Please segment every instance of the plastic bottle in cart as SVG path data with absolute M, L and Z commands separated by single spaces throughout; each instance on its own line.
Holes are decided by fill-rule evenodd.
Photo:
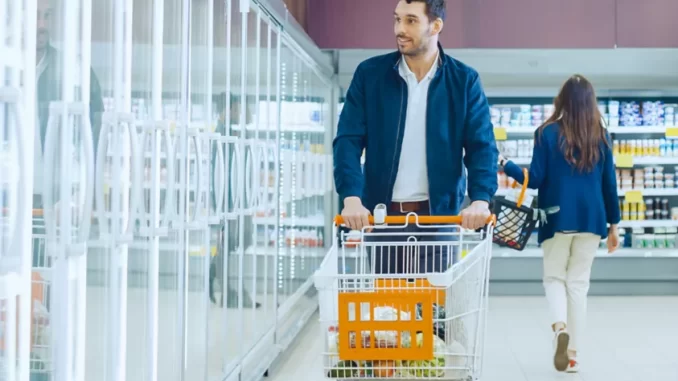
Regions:
M 361 232 L 357 230 L 353 230 L 344 236 L 345 243 L 344 241 L 344 246 L 349 248 L 353 248 L 358 246 L 358 245 L 361 241 Z
M 327 338 L 328 342 L 328 352 L 333 353 L 338 353 L 337 342 L 338 344 L 338 327 L 334 326 L 332 326 L 328 328 Z

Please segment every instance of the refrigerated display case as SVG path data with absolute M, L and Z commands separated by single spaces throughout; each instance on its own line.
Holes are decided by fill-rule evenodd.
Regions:
M 32 300 L 31 279 L 36 276 L 31 273 L 31 213 L 33 186 L 34 153 L 36 133 L 35 128 L 35 80 L 36 44 L 35 40 L 36 12 L 36 1 L 0 1 L 0 78 L 0 379 L 11 381 L 26 380 L 30 375 L 31 357 L 39 343 L 35 340 L 36 327 L 32 323 L 40 313 L 34 306 L 39 304 Z
M 335 211 L 327 206 L 331 196 L 329 143 L 334 132 L 332 98 L 336 90 L 329 62 L 309 40 L 301 40 L 298 28 L 281 7 L 265 2 L 234 0 L 157 0 L 150 2 L 95 0 L 59 0 L 52 5 L 53 19 L 48 29 L 55 46 L 69 55 L 61 58 L 55 78 L 69 89 L 55 99 L 67 107 L 48 107 L 46 158 L 57 158 L 40 170 L 51 174 L 40 195 L 45 206 L 46 257 L 64 259 L 52 290 L 50 318 L 68 330 L 54 332 L 45 349 L 54 355 L 52 375 L 69 379 L 188 380 L 259 379 L 318 306 L 310 279 L 325 249 L 328 224 Z M 63 200 L 73 208 L 55 208 Z M 61 128 L 67 122 L 75 128 Z

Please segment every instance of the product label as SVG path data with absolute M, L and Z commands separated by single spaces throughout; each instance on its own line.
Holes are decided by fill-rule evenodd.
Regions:
M 502 127 L 495 127 L 494 130 L 495 140 L 499 141 L 503 141 L 507 140 L 507 133 L 506 128 Z
M 678 127 L 667 127 L 666 130 L 666 134 L 665 134 L 667 138 L 678 138 Z
M 642 203 L 643 201 L 643 195 L 641 191 L 637 190 L 632 190 L 634 191 L 627 191 L 625 194 L 625 201 L 629 203 Z
M 625 154 L 621 154 L 616 157 L 616 167 L 621 168 L 632 168 L 634 164 L 633 163 L 633 156 L 631 155 Z

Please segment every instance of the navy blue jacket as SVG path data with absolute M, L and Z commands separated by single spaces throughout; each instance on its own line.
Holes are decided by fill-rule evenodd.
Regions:
M 457 215 L 466 194 L 466 177 L 464 163 L 468 171 L 468 193 L 472 201 L 490 201 L 497 189 L 497 149 L 487 101 L 477 71 L 446 55 L 439 45 L 441 63 L 429 87 L 426 120 L 426 149 L 431 213 L 435 215 Z M 335 184 L 341 200 L 350 196 L 360 196 L 364 206 L 371 212 L 378 203 L 391 203 L 398 168 L 406 117 L 408 86 L 397 70 L 402 54 L 395 52 L 366 60 L 359 65 L 348 90 L 333 146 Z M 360 159 L 365 148 L 364 173 L 361 169 Z
M 560 206 L 560 212 L 548 216 L 547 223 L 540 226 L 538 239 L 539 243 L 551 238 L 558 232 L 572 231 L 596 234 L 606 239 L 608 233 L 608 224 L 616 224 L 620 221 L 619 198 L 617 190 L 616 177 L 612 148 L 601 142 L 601 156 L 591 172 L 580 172 L 566 160 L 560 146 L 559 124 L 552 124 L 545 127 L 542 136 L 535 132 L 535 143 L 529 173 L 528 188 L 538 189 L 538 208 Z M 508 160 L 505 165 L 505 173 L 519 182 L 523 183 L 524 179 L 521 167 Z

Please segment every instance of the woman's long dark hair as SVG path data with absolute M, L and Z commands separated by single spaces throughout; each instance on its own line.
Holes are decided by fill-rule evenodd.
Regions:
M 554 114 L 539 127 L 539 135 L 546 126 L 555 123 L 559 123 L 560 142 L 561 148 L 566 160 L 581 172 L 590 172 L 600 159 L 602 155 L 601 142 L 603 142 L 609 147 L 610 143 L 607 138 L 606 132 L 598 105 L 595 91 L 591 83 L 581 75 L 573 75 L 564 84 L 554 102 Z

